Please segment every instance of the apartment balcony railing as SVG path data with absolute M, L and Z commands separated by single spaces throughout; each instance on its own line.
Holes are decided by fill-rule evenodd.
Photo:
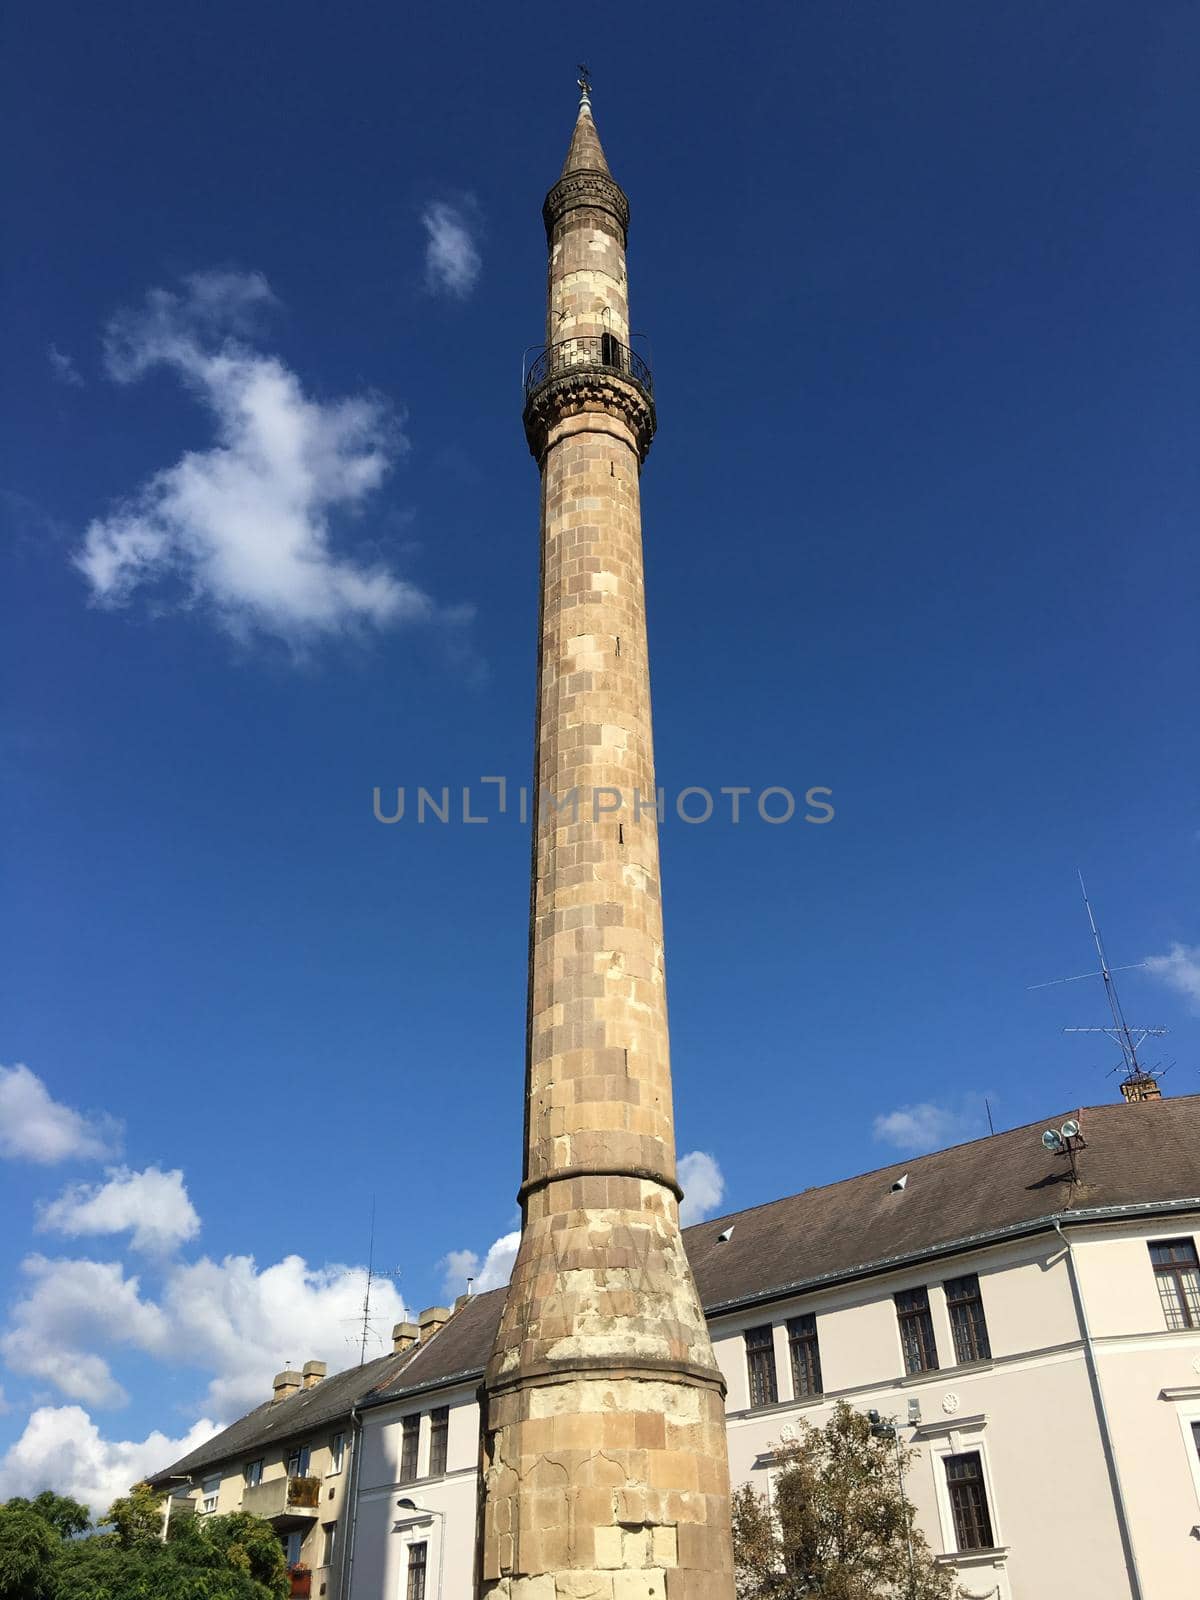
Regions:
M 319 1478 L 294 1476 L 269 1479 L 244 1489 L 241 1510 L 268 1520 L 281 1527 L 285 1525 L 298 1526 L 316 1519 L 319 1512 L 321 1482 Z
M 614 335 L 604 333 L 594 336 L 577 336 L 542 347 L 527 368 L 525 376 L 525 398 L 551 379 L 577 370 L 588 369 L 614 372 L 635 382 L 649 398 L 653 396 L 653 380 L 649 365 L 638 353 L 620 342 Z

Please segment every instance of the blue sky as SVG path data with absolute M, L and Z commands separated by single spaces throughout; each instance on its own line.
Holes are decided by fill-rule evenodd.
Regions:
M 984 1095 L 1007 1126 L 1115 1095 L 1107 1047 L 1059 1031 L 1106 1018 L 1098 984 L 1028 992 L 1027 984 L 1090 969 L 1075 868 L 1085 871 L 1114 962 L 1156 961 L 1123 977 L 1130 1017 L 1169 1026 L 1170 1091 L 1200 1089 L 1200 807 L 1197 803 L 1195 123 L 1191 77 L 1200 19 L 1190 4 L 865 5 L 617 8 L 599 40 L 560 7 L 132 6 L 45 5 L 10 19 L 4 54 L 7 336 L 0 443 L 7 860 L 0 1051 L 1 1493 L 55 1481 L 96 1498 L 258 1396 L 284 1358 L 347 1361 L 374 1194 L 377 1261 L 402 1272 L 377 1317 L 437 1301 L 513 1227 L 520 1158 L 528 833 L 512 815 L 478 826 L 376 822 L 371 790 L 525 782 L 531 764 L 538 482 L 519 427 L 521 351 L 542 337 L 545 250 L 539 211 L 571 132 L 576 59 L 588 59 L 609 164 L 630 196 L 632 322 L 649 337 L 661 422 L 642 485 L 659 776 L 670 797 L 688 785 L 832 789 L 830 825 L 666 821 L 663 848 L 677 1124 L 697 1199 L 730 1210 L 982 1131 Z

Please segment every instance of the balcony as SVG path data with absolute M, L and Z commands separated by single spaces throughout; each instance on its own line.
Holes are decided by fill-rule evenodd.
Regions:
M 321 1481 L 314 1477 L 294 1477 L 273 1478 L 245 1488 L 243 1492 L 241 1510 L 270 1521 L 280 1532 L 302 1527 L 316 1520 L 319 1513 Z
M 542 347 L 526 370 L 524 384 L 526 401 L 540 387 L 551 380 L 580 370 L 591 370 L 614 373 L 635 383 L 651 399 L 653 395 L 653 381 L 649 365 L 639 354 L 608 333 L 592 336 L 577 336 Z

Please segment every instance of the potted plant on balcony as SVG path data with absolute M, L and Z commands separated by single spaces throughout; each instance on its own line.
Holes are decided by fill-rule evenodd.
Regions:
M 302 1563 L 291 1566 L 288 1570 L 291 1600 L 309 1600 L 312 1590 L 312 1572 L 310 1568 Z

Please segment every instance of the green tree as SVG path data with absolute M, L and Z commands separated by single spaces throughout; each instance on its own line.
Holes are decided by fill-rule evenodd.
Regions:
M 35 1500 L 14 1500 L 0 1506 L 0 1600 L 284 1600 L 289 1591 L 285 1559 L 278 1537 L 267 1522 L 241 1513 L 221 1517 L 183 1518 L 173 1525 L 169 1542 L 162 1543 L 161 1497 L 142 1483 L 112 1504 L 101 1531 L 81 1538 L 91 1525 L 87 1511 L 77 1503 L 46 1492 Z
M 842 1401 L 822 1429 L 802 1421 L 800 1440 L 776 1449 L 778 1472 L 770 1502 L 748 1485 L 737 1491 L 733 1501 L 734 1550 L 738 1600 L 796 1600 L 815 1595 L 824 1600 L 955 1600 L 963 1594 L 952 1570 L 935 1562 L 923 1535 L 913 1523 L 912 1509 L 901 1489 L 900 1475 L 906 1473 L 919 1452 L 873 1430 L 868 1418 Z
M 49 1600 L 54 1563 L 62 1547 L 62 1538 L 56 1529 L 35 1510 L 29 1501 L 20 1500 L 0 1505 L 0 1600 Z
M 143 1549 L 161 1542 L 163 1529 L 163 1508 L 164 1492 L 154 1490 L 146 1482 L 139 1482 L 132 1487 L 127 1495 L 113 1501 L 105 1519 L 105 1523 L 112 1526 L 117 1543 L 124 1549 Z

